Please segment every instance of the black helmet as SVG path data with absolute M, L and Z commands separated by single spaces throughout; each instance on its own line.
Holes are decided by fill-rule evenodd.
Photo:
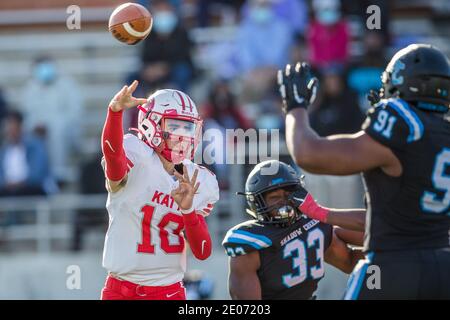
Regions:
M 303 176 L 300 177 L 292 167 L 284 163 L 277 160 L 269 160 L 257 164 L 248 176 L 245 187 L 245 193 L 237 193 L 245 196 L 249 207 L 246 212 L 262 223 L 273 224 L 288 225 L 295 221 L 299 214 L 298 210 L 286 204 L 285 205 L 267 206 L 264 197 L 264 193 L 281 188 L 285 188 L 293 191 L 299 186 L 303 186 Z M 275 167 L 278 166 L 278 171 L 274 174 L 264 174 L 264 170 L 268 170 Z M 276 216 L 271 216 L 271 211 L 278 208 L 278 212 Z
M 438 49 L 430 45 L 424 44 L 412 44 L 396 53 L 387 66 L 382 75 L 382 81 L 381 98 L 400 97 L 406 101 L 414 103 L 418 108 L 440 112 L 447 112 L 450 105 L 450 63 L 447 57 Z

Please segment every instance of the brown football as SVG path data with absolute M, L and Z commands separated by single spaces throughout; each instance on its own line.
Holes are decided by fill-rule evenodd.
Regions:
M 115 8 L 109 19 L 109 30 L 116 39 L 129 45 L 135 45 L 147 37 L 151 30 L 153 21 L 151 14 L 144 6 L 134 3 L 125 3 Z

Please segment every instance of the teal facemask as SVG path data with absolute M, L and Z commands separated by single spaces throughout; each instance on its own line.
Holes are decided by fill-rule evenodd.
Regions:
M 37 64 L 34 69 L 34 74 L 35 78 L 44 83 L 49 83 L 53 81 L 56 77 L 56 68 L 53 62 L 42 62 L 38 64 Z
M 340 12 L 336 10 L 326 9 L 327 10 L 322 10 L 318 12 L 316 16 L 318 21 L 323 24 L 326 25 L 331 25 L 339 21 L 340 17 Z
M 177 16 L 174 13 L 166 11 L 162 11 L 155 14 L 153 27 L 157 33 L 168 34 L 172 32 L 175 28 L 177 24 L 178 20 Z
M 265 23 L 271 20 L 272 18 L 272 11 L 269 9 L 271 8 L 263 7 L 256 7 L 252 9 L 250 14 L 252 19 L 256 22 L 259 23 Z

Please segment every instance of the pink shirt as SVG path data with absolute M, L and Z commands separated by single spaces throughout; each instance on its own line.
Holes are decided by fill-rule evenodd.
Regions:
M 349 28 L 347 22 L 342 20 L 334 25 L 330 26 L 323 25 L 316 21 L 312 21 L 307 33 L 307 41 L 310 52 L 310 62 L 315 67 L 325 67 L 331 63 L 346 63 L 348 59 L 350 40 Z

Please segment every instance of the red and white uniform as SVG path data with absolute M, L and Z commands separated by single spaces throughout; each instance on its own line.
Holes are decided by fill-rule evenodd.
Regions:
M 178 186 L 178 181 L 167 173 L 155 151 L 134 135 L 128 134 L 124 136 L 124 148 L 128 162 L 129 171 L 126 186 L 117 192 L 109 194 L 106 206 L 108 210 L 110 221 L 105 241 L 103 257 L 103 266 L 114 275 L 122 279 L 145 286 L 165 286 L 181 281 L 185 270 L 185 241 L 182 234 L 184 227 L 182 214 L 170 194 L 172 190 Z M 199 168 L 197 181 L 201 183 L 198 192 L 194 198 L 193 205 L 197 214 L 208 215 L 214 204 L 219 198 L 219 190 L 216 178 L 209 170 L 195 164 L 189 160 L 183 160 L 190 177 L 196 168 Z
M 195 257 L 202 260 L 208 258 L 211 253 L 211 239 L 204 217 L 208 215 L 219 198 L 219 189 L 215 175 L 205 168 L 191 162 L 201 135 L 202 122 L 199 116 L 195 105 L 188 95 L 177 90 L 165 89 L 156 92 L 149 97 L 146 104 L 139 106 L 138 137 L 130 134 L 123 136 L 122 125 L 122 111 L 113 111 L 109 108 L 102 136 L 102 150 L 105 161 L 105 173 L 108 180 L 117 182 L 126 180 L 126 184 L 117 191 L 109 193 L 106 206 L 108 210 L 110 222 L 106 236 L 103 257 L 103 266 L 108 270 L 109 275 L 102 291 L 102 299 L 186 299 L 184 288 L 182 284 L 186 263 L 185 238 L 189 242 L 191 250 Z M 183 163 L 191 178 L 195 169 L 199 169 L 197 180 L 200 185 L 193 199 L 193 207 L 186 212 L 181 212 L 171 195 L 171 191 L 178 187 L 178 180 L 167 173 L 159 156 L 174 164 Z

